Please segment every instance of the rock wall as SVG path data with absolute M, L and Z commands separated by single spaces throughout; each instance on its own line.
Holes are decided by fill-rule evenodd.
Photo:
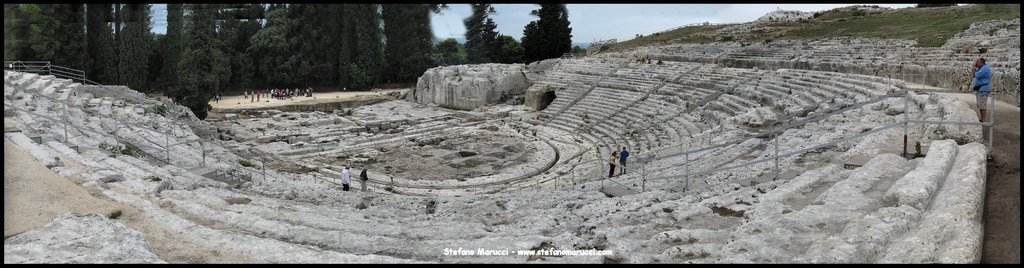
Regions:
M 17 235 L 5 240 L 4 245 L 4 263 L 161 263 L 166 263 L 154 253 L 142 234 L 119 223 L 95 214 L 84 215 L 76 213 L 67 213 L 59 216 L 49 223 L 39 228 Z
M 778 22 L 797 22 L 814 18 L 814 12 L 803 12 L 796 10 L 778 10 L 769 13 L 761 17 L 755 21 L 755 23 Z
M 442 107 L 454 109 L 471 110 L 485 105 L 501 103 L 517 95 L 525 94 L 526 90 L 532 83 L 525 75 L 526 70 L 524 64 L 480 64 L 476 65 L 462 65 L 437 67 L 427 70 L 418 80 L 416 88 L 407 95 L 407 100 L 428 104 L 436 104 Z

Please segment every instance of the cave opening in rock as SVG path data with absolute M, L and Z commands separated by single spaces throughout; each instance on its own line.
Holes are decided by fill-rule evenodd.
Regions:
M 547 107 L 553 102 L 556 97 L 555 92 L 553 91 L 549 91 L 547 92 L 546 92 L 541 96 L 540 105 L 538 110 L 543 110 Z

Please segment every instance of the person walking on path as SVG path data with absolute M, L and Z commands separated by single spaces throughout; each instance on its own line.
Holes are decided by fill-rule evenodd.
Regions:
M 990 89 L 989 84 L 991 79 L 992 73 L 984 58 L 979 57 L 974 61 L 973 68 L 975 71 L 972 83 L 972 87 L 977 98 L 977 105 L 979 110 L 981 122 L 987 122 L 987 106 Z
M 624 174 L 626 165 L 626 161 L 629 155 L 629 152 L 628 152 L 626 147 L 624 145 L 619 156 L 619 162 L 620 166 L 619 168 L 620 170 L 620 174 Z
M 608 160 L 609 166 L 610 168 L 608 177 L 611 178 L 614 174 L 615 167 L 617 164 L 617 158 L 618 160 L 617 152 L 612 152 Z
M 367 190 L 367 183 L 368 181 L 367 170 L 364 168 L 361 172 L 359 176 L 359 177 L 361 181 L 361 190 L 362 192 L 366 192 Z
M 350 176 L 347 165 L 341 172 L 342 184 L 342 190 L 345 191 L 349 191 L 350 180 Z

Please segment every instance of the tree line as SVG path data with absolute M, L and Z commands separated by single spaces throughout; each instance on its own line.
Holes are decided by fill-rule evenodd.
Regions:
M 273 88 L 346 88 L 350 90 L 363 90 L 386 83 L 413 83 L 427 69 L 441 65 L 488 63 L 524 63 L 557 57 L 572 50 L 568 14 L 564 4 L 542 4 L 530 14 L 539 18 L 525 27 L 521 42 L 510 36 L 499 34 L 491 16 L 497 13 L 490 4 L 471 4 L 473 14 L 464 21 L 467 30 L 465 45 L 449 39 L 435 43 L 429 24 L 431 13 L 443 12 L 449 6 L 439 4 L 167 4 L 167 30 L 165 34 L 153 34 L 149 4 L 4 4 L 5 30 L 4 58 L 8 60 L 45 60 L 54 64 L 85 71 L 89 79 L 102 84 L 120 84 L 144 92 L 162 92 L 182 105 L 190 107 L 198 117 L 205 118 L 209 100 L 218 92 Z

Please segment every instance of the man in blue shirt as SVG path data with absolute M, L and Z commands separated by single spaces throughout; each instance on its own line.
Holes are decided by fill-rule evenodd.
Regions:
M 620 174 L 624 174 L 625 170 L 626 162 L 628 155 L 629 157 L 629 152 L 628 152 L 626 147 L 624 146 L 621 151 L 620 154 L 620 160 L 619 158 L 620 164 Z
M 989 86 L 989 83 L 991 79 L 992 73 L 984 58 L 979 57 L 975 60 L 973 65 L 975 72 L 972 84 L 977 98 L 977 104 L 980 114 L 980 121 L 983 122 L 987 121 L 986 111 L 987 109 L 988 95 L 991 90 Z

